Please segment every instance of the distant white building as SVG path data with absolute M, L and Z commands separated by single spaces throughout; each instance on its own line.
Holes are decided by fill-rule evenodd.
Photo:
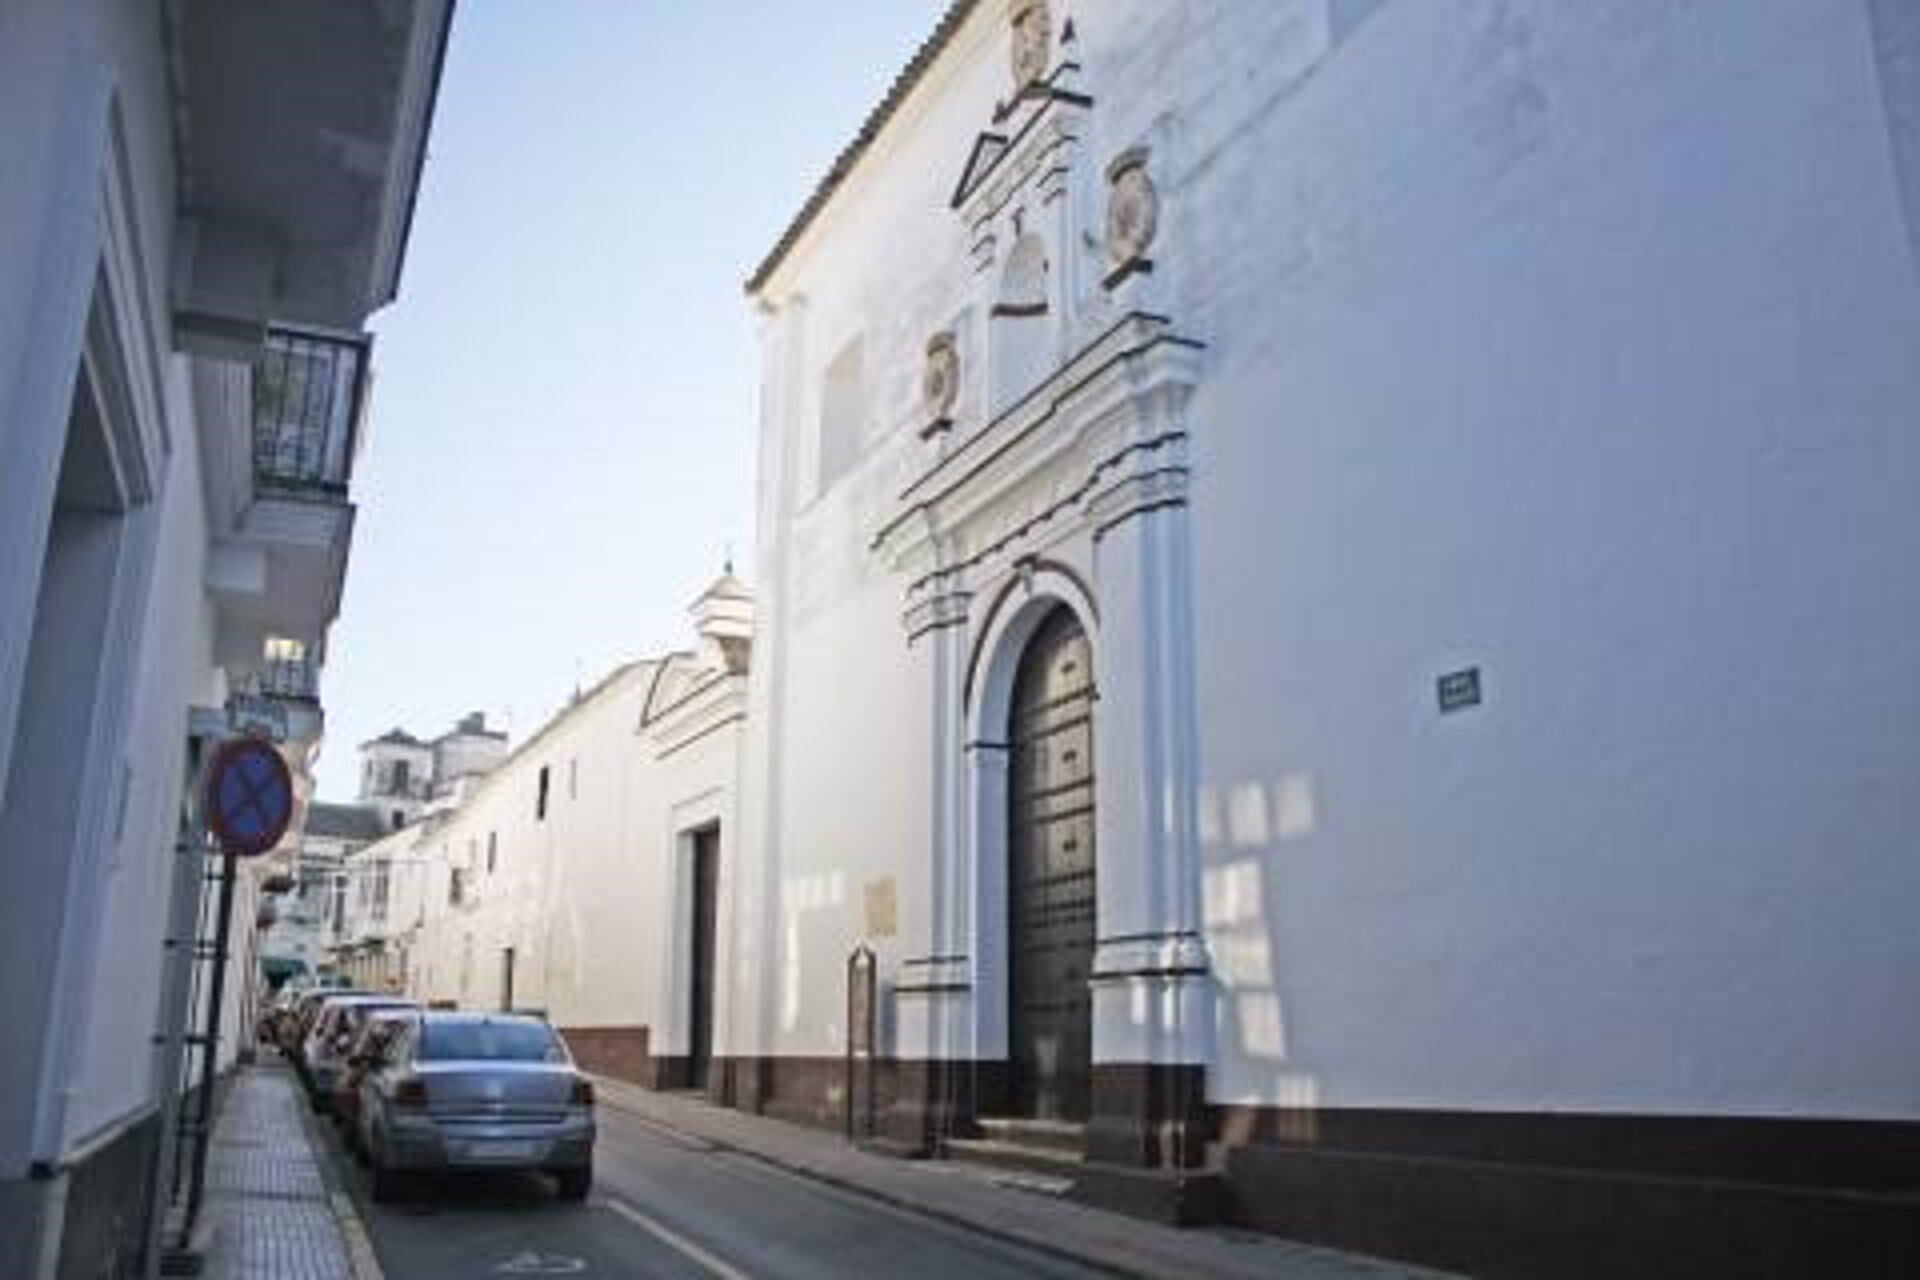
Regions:
M 952 6 L 749 282 L 764 339 L 756 644 L 740 829 L 719 874 L 737 904 L 719 1092 L 744 1105 L 837 1124 L 850 1095 L 847 961 L 861 944 L 879 955 L 879 1123 L 909 1147 L 953 1153 L 980 1133 L 1078 1152 L 1077 1194 L 1184 1214 L 1224 1191 L 1241 1222 L 1497 1274 L 1735 1273 L 1762 1253 L 1785 1274 L 1851 1274 L 1916 1252 L 1912 1206 L 1891 1193 L 1920 1182 L 1920 862 L 1912 857 L 1920 781 L 1920 502 L 1920 6 L 1887 0 L 1521 1 L 962 0 Z
M 336 919 L 340 912 L 341 880 L 347 856 L 389 833 L 379 808 L 316 802 L 308 806 L 300 835 L 292 848 L 276 852 L 266 872 L 284 879 L 285 889 L 263 895 L 268 921 L 259 932 L 256 951 L 262 978 L 274 987 L 295 975 L 318 973 L 329 966 Z
M 346 848 L 323 842 L 320 858 L 335 854 L 323 873 L 319 859 L 311 866 L 314 876 L 325 875 L 328 890 L 316 930 L 300 937 L 318 949 L 327 966 L 370 988 L 405 987 L 408 947 L 420 917 L 421 838 L 507 755 L 507 734 L 487 727 L 484 713 L 475 711 L 430 743 L 397 727 L 360 745 L 361 767 L 357 803 L 331 806 L 323 824 L 353 831 L 358 837 Z
M 182 1036 L 219 1018 L 218 1067 L 252 1029 L 237 961 L 215 1009 L 192 1007 L 188 971 L 211 953 L 195 922 L 217 918 L 189 789 L 219 741 L 249 728 L 279 739 L 303 804 L 322 723 L 318 683 L 352 545 L 352 472 L 367 410 L 371 314 L 396 296 L 450 17 L 447 0 L 340 0 L 320 6 L 56 0 L 0 4 L 0 865 L 0 1017 L 0 1277 L 135 1275 L 154 1265 L 180 1094 L 207 1063 Z M 234 895 L 235 955 L 244 955 L 257 878 L 246 874 Z M 196 987 L 208 1002 L 212 964 Z
M 717 870 L 732 841 L 754 614 L 749 590 L 729 573 L 711 585 L 692 606 L 697 647 L 624 665 L 575 699 L 455 800 L 349 858 L 348 884 L 380 886 L 368 894 L 348 892 L 342 968 L 364 981 L 401 985 L 419 997 L 479 1008 L 540 1009 L 566 1032 L 578 1058 L 598 1070 L 650 1085 L 704 1085 L 709 1079 L 718 1021 L 725 1016 L 724 965 L 751 961 L 731 945 L 742 907 L 722 890 Z

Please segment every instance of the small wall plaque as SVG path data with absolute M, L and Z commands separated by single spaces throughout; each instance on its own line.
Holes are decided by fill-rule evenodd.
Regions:
M 897 933 L 897 896 L 896 881 L 892 876 L 866 882 L 864 894 L 867 937 L 873 938 L 891 938 Z
M 1441 675 L 1437 680 L 1438 709 L 1444 714 L 1479 705 L 1482 700 L 1480 671 L 1477 666 Z

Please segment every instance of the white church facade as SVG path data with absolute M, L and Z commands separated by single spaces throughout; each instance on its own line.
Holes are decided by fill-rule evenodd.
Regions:
M 1635 1271 L 1650 1205 L 1672 1210 L 1662 1246 L 1685 1250 L 1739 1231 L 1785 1260 L 1812 1240 L 1914 1249 L 1894 1192 L 1920 1181 L 1920 1023 L 1904 1014 L 1920 981 L 1920 867 L 1911 856 L 1920 778 L 1920 587 L 1910 552 L 1920 541 L 1920 25 L 1909 7 L 1874 0 L 1563 4 L 965 0 L 953 5 L 747 286 L 764 322 L 756 641 L 737 842 L 721 868 L 743 923 L 710 1093 L 733 1104 L 834 1123 L 848 1105 L 849 956 L 871 947 L 878 969 L 876 1129 L 913 1150 L 952 1151 L 983 1134 L 1072 1144 L 1086 1195 L 1182 1216 L 1221 1211 L 1281 1232 L 1471 1267 L 1524 1268 L 1589 1236 L 1596 1270 Z

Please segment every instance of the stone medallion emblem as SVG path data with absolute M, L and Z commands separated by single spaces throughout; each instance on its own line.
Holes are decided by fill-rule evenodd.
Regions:
M 929 422 L 939 425 L 949 421 L 958 396 L 959 384 L 959 358 L 954 335 L 950 332 L 940 332 L 928 341 L 921 383 L 922 404 Z
M 1011 68 L 1016 89 L 1023 89 L 1045 76 L 1051 51 L 1052 34 L 1050 16 L 1045 0 L 1016 0 L 1012 12 Z
M 1158 213 L 1158 194 L 1146 168 L 1147 153 L 1142 149 L 1133 149 L 1119 156 L 1109 168 L 1110 187 L 1107 214 L 1107 240 L 1111 262 L 1117 267 L 1143 260 L 1157 233 Z

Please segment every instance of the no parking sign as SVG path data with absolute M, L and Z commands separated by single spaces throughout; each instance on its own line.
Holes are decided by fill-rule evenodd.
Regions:
M 232 739 L 219 748 L 207 773 L 206 798 L 208 824 L 223 852 L 243 857 L 255 856 L 274 848 L 284 835 L 292 817 L 294 797 L 291 774 L 279 750 L 265 738 L 249 736 Z

